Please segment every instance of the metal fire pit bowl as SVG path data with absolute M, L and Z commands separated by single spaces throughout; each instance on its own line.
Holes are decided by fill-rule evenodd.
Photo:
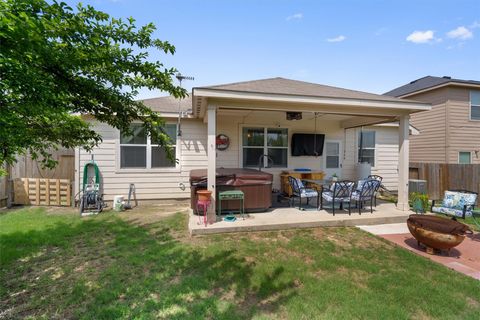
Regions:
M 447 219 L 435 216 L 411 214 L 408 219 L 407 224 L 410 232 L 415 238 L 419 244 L 423 244 L 426 248 L 427 253 L 434 254 L 435 250 L 448 250 L 460 244 L 465 239 L 465 235 L 473 233 L 469 226 L 454 220 Z

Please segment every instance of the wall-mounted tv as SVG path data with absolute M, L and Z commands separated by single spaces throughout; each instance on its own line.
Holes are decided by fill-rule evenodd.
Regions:
M 291 152 L 292 156 L 322 156 L 323 152 L 325 136 L 324 134 L 306 134 L 296 133 L 292 135 L 291 144 Z

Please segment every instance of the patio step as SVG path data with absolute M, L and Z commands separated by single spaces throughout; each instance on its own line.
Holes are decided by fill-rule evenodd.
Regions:
M 327 227 L 351 227 L 359 225 L 372 225 L 398 223 L 406 222 L 411 211 L 404 214 L 397 214 L 389 216 L 369 216 L 370 214 L 355 215 L 343 217 L 339 214 L 333 218 L 330 216 L 325 219 L 312 220 L 308 221 L 302 221 L 300 212 L 298 221 L 268 221 L 261 224 L 253 219 L 242 220 L 241 218 L 234 222 L 218 222 L 207 227 L 197 224 L 198 218 L 191 213 L 189 225 L 189 229 L 191 236 L 200 235 L 224 233 L 266 231 L 304 228 Z M 260 214 L 256 214 L 254 218 L 258 218 Z

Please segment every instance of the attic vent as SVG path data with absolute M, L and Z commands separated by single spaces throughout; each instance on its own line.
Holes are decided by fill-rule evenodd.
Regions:
M 449 76 L 444 76 L 441 78 L 447 79 L 451 79 L 451 77 Z

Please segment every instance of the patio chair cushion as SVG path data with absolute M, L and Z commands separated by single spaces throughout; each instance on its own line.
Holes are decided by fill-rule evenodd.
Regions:
M 301 192 L 300 197 L 305 198 L 318 197 L 318 193 L 317 191 L 313 189 L 308 189 L 302 189 Z
M 432 207 L 432 212 L 446 214 L 451 216 L 462 217 L 463 217 L 463 211 L 464 210 L 460 209 L 445 207 Z M 467 217 L 472 216 L 472 212 L 471 210 L 467 210 L 465 216 Z
M 353 191 L 352 194 L 351 198 L 354 200 L 359 201 L 360 201 L 360 190 L 356 189 L 358 190 Z
M 444 198 L 442 202 L 442 207 L 447 208 L 462 210 L 466 206 L 464 205 L 471 206 L 475 205 L 477 195 L 473 193 L 466 193 L 451 191 L 445 191 L 444 196 Z
M 357 183 L 356 191 L 357 189 L 357 191 L 361 191 L 362 188 L 364 184 L 367 180 L 365 179 L 361 179 L 363 180 L 359 180 Z
M 333 192 L 329 191 L 324 191 L 322 194 L 322 198 L 329 202 L 332 202 L 333 200 Z M 335 200 L 336 202 L 344 201 L 348 201 L 351 199 L 348 197 L 336 197 Z

